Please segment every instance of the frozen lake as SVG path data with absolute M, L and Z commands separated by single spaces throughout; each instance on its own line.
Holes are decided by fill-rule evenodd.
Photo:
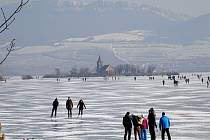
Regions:
M 22 80 L 16 77 L 12 77 L 5 83 L 0 83 L 0 121 L 3 125 L 2 133 L 5 133 L 7 140 L 11 140 L 27 138 L 31 138 L 48 140 L 123 140 L 124 129 L 122 123 L 122 118 L 127 111 L 137 115 L 147 114 L 150 107 L 154 107 L 157 117 L 157 124 L 163 110 L 171 119 L 172 126 L 170 130 L 171 134 L 173 140 L 209 140 L 210 136 L 210 88 L 206 87 L 207 73 L 204 77 L 204 84 L 195 76 L 189 74 L 190 84 L 185 84 L 184 80 L 180 81 L 179 87 L 174 87 L 172 81 L 167 80 L 167 77 L 155 77 L 155 80 L 149 80 L 148 77 L 138 77 L 135 82 L 132 77 L 122 77 L 118 80 L 105 80 L 102 78 L 88 78 L 86 83 L 79 79 L 72 79 L 68 83 L 66 78 L 57 83 L 55 79 L 44 79 Z M 68 119 L 65 103 L 69 95 L 74 102 L 73 119 Z M 85 109 L 83 118 L 77 118 L 78 111 L 76 106 L 80 98 L 84 99 L 87 109 Z M 56 118 L 50 119 L 53 100 L 58 97 L 59 105 Z M 166 82 L 166 86 L 161 85 L 164 78 Z M 157 140 L 160 140 L 160 132 L 158 132 Z M 132 140 L 134 138 L 132 131 Z

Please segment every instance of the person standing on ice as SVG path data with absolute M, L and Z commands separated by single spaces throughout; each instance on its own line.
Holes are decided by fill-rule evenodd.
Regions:
M 147 136 L 148 126 L 148 121 L 146 117 L 147 116 L 143 117 L 143 121 L 141 127 L 141 140 L 147 140 Z
M 72 119 L 72 113 L 73 103 L 71 99 L 70 98 L 69 96 L 66 102 L 66 108 L 68 111 L 68 118 L 71 117 Z
M 144 117 L 137 116 L 132 114 L 132 119 L 134 134 L 135 140 L 141 140 L 141 127 L 143 119 L 142 118 Z
M 162 112 L 162 117 L 160 118 L 159 127 L 161 131 L 161 134 L 162 140 L 166 139 L 165 138 L 165 131 L 167 133 L 168 139 L 169 140 L 171 140 L 171 138 L 169 130 L 170 126 L 170 122 L 169 118 L 165 115 L 165 112 Z
M 53 104 L 52 114 L 51 112 L 51 117 L 53 117 L 53 114 L 55 110 L 55 112 L 54 116 L 56 117 L 57 112 L 57 108 L 59 104 L 57 97 L 53 102 L 52 106 Z
M 86 110 L 86 107 L 82 99 L 78 102 L 77 109 L 79 106 L 79 110 L 78 117 L 80 114 L 82 118 L 83 112 L 84 107 Z
M 127 140 L 127 134 L 128 136 L 128 140 L 132 139 L 131 138 L 132 123 L 131 120 L 130 116 L 130 112 L 127 112 L 123 118 L 123 125 L 125 129 L 124 138 L 124 140 Z
M 156 138 L 155 129 L 157 128 L 156 121 L 156 117 L 155 112 L 153 108 L 150 108 L 149 110 L 148 119 L 149 131 L 151 136 L 151 140 L 155 140 Z

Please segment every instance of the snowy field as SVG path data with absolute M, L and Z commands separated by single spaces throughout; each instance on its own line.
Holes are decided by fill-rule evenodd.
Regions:
M 168 80 L 167 77 L 155 77 L 155 80 L 149 80 L 148 76 L 142 77 L 138 77 L 135 82 L 132 77 L 121 77 L 117 80 L 98 78 L 88 78 L 86 83 L 80 79 L 73 79 L 69 82 L 62 78 L 60 82 L 56 82 L 56 79 L 44 79 L 22 80 L 16 77 L 12 77 L 5 82 L 0 82 L 0 121 L 3 125 L 2 131 L 6 136 L 6 140 L 11 140 L 27 138 L 32 138 L 44 140 L 123 140 L 124 129 L 122 123 L 122 118 L 127 111 L 137 115 L 147 114 L 150 107 L 154 107 L 157 117 L 157 124 L 163 110 L 170 117 L 172 126 L 170 130 L 171 134 L 173 140 L 210 140 L 210 88 L 206 88 L 207 72 L 204 76 L 204 84 L 195 76 L 188 74 L 190 81 L 189 85 L 182 80 L 178 87 L 174 87 L 173 82 Z M 69 95 L 74 102 L 73 119 L 68 119 L 65 103 Z M 84 99 L 87 109 L 85 109 L 83 118 L 77 118 L 78 111 L 76 106 L 80 98 Z M 50 118 L 53 101 L 57 96 L 59 103 L 57 118 Z M 157 135 L 157 140 L 160 140 L 160 133 L 158 130 Z M 164 78 L 166 82 L 166 86 L 161 85 Z M 132 140 L 134 139 L 132 130 Z

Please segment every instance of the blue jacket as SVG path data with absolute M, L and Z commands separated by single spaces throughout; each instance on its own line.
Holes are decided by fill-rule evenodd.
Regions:
M 160 119 L 159 125 L 160 129 L 163 128 L 170 128 L 170 121 L 168 117 L 164 115 L 164 117 L 163 115 Z

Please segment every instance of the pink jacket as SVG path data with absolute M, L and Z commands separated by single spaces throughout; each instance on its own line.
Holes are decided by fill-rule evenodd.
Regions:
M 148 129 L 148 123 L 147 118 L 144 118 L 143 120 L 142 127 L 140 128 L 147 129 Z

